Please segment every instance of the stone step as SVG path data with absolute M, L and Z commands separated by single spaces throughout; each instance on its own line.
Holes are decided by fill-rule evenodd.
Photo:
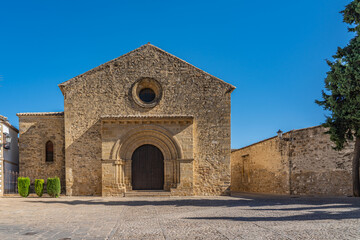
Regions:
M 134 190 L 125 193 L 125 197 L 170 197 L 171 195 L 170 191 L 166 191 L 146 190 Z

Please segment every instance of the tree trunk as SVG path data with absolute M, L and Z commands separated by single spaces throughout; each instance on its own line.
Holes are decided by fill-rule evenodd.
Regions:
M 352 169 L 353 187 L 353 193 L 354 197 L 359 197 L 360 195 L 360 186 L 359 173 L 359 169 L 360 151 L 360 137 L 356 137 L 355 147 L 354 151 L 354 155 L 352 163 Z

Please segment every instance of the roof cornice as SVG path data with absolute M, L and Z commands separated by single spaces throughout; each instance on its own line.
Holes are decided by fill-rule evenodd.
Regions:
M 64 112 L 28 112 L 24 113 L 19 113 L 15 114 L 19 117 L 24 116 L 63 116 L 64 114 Z

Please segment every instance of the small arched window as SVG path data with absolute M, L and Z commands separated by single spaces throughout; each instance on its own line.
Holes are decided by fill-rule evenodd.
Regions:
M 53 162 L 54 160 L 54 150 L 53 143 L 51 141 L 47 141 L 49 142 L 46 142 L 46 162 Z

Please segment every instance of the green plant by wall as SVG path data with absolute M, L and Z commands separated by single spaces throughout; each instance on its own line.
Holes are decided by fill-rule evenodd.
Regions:
M 35 179 L 35 190 L 36 194 L 40 197 L 43 195 L 44 183 L 44 179 Z
M 57 177 L 53 178 L 48 178 L 47 181 L 47 193 L 52 197 L 59 197 L 60 195 L 61 190 L 60 179 Z
M 29 194 L 30 182 L 30 178 L 28 177 L 18 177 L 18 191 L 20 195 L 20 196 L 25 197 L 27 197 Z

